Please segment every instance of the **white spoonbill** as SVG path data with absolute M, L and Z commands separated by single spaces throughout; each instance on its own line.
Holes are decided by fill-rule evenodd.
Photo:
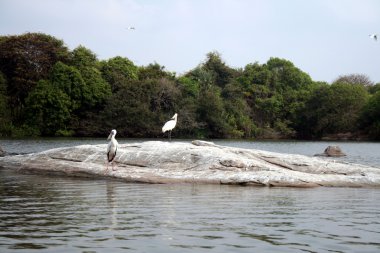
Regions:
M 174 128 L 175 128 L 177 121 L 177 116 L 178 116 L 176 112 L 173 117 L 172 116 L 171 120 L 167 121 L 162 128 L 162 132 L 165 133 L 167 131 L 169 131 L 169 140 L 171 140 L 171 133 Z
M 108 170 L 108 166 L 110 162 L 112 166 L 112 170 L 114 170 L 114 167 L 113 162 L 116 156 L 117 151 L 118 147 L 118 143 L 116 139 L 115 138 L 117 131 L 114 129 L 113 129 L 107 139 L 108 140 L 110 140 L 107 147 L 107 160 L 108 160 L 106 172 Z

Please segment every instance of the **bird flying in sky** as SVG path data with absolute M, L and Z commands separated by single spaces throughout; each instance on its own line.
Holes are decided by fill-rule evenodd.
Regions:
M 378 35 L 376 34 L 370 34 L 369 36 L 370 38 L 375 40 L 376 41 L 377 41 Z

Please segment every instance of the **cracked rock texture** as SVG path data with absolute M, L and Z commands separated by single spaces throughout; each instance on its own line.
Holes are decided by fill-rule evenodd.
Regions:
M 102 178 L 109 177 L 130 182 L 157 183 L 199 183 L 232 184 L 260 186 L 281 186 L 304 187 L 327 186 L 352 187 L 380 187 L 380 168 L 371 167 L 362 165 L 337 162 L 317 157 L 309 157 L 301 155 L 275 153 L 266 151 L 219 146 L 209 142 L 196 140 L 190 143 L 178 142 L 172 142 L 150 141 L 139 143 L 119 145 L 118 152 L 115 161 L 115 171 L 110 167 L 106 170 L 106 145 L 84 145 L 66 148 L 59 148 L 37 153 L 25 155 L 8 156 L 0 158 L 0 167 L 14 169 L 24 172 L 86 177 L 95 177 Z

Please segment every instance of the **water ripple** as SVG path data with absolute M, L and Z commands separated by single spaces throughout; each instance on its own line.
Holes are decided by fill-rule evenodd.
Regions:
M 380 252 L 380 221 L 380 191 L 376 189 L 326 188 L 307 189 L 265 188 L 205 185 L 161 185 L 129 184 L 113 181 L 72 179 L 62 179 L 55 177 L 15 174 L 7 170 L 0 170 L 0 252 L 19 252 L 33 250 L 40 252 L 168 252 L 306 252 Z

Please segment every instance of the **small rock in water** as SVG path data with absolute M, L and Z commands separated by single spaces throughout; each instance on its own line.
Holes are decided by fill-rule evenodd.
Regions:
M 6 152 L 4 151 L 3 150 L 0 146 L 0 157 L 5 156 Z
M 323 151 L 325 152 L 321 154 L 317 154 L 314 156 L 322 156 L 335 157 L 339 157 L 346 156 L 346 155 L 341 149 L 339 146 L 329 146 Z

